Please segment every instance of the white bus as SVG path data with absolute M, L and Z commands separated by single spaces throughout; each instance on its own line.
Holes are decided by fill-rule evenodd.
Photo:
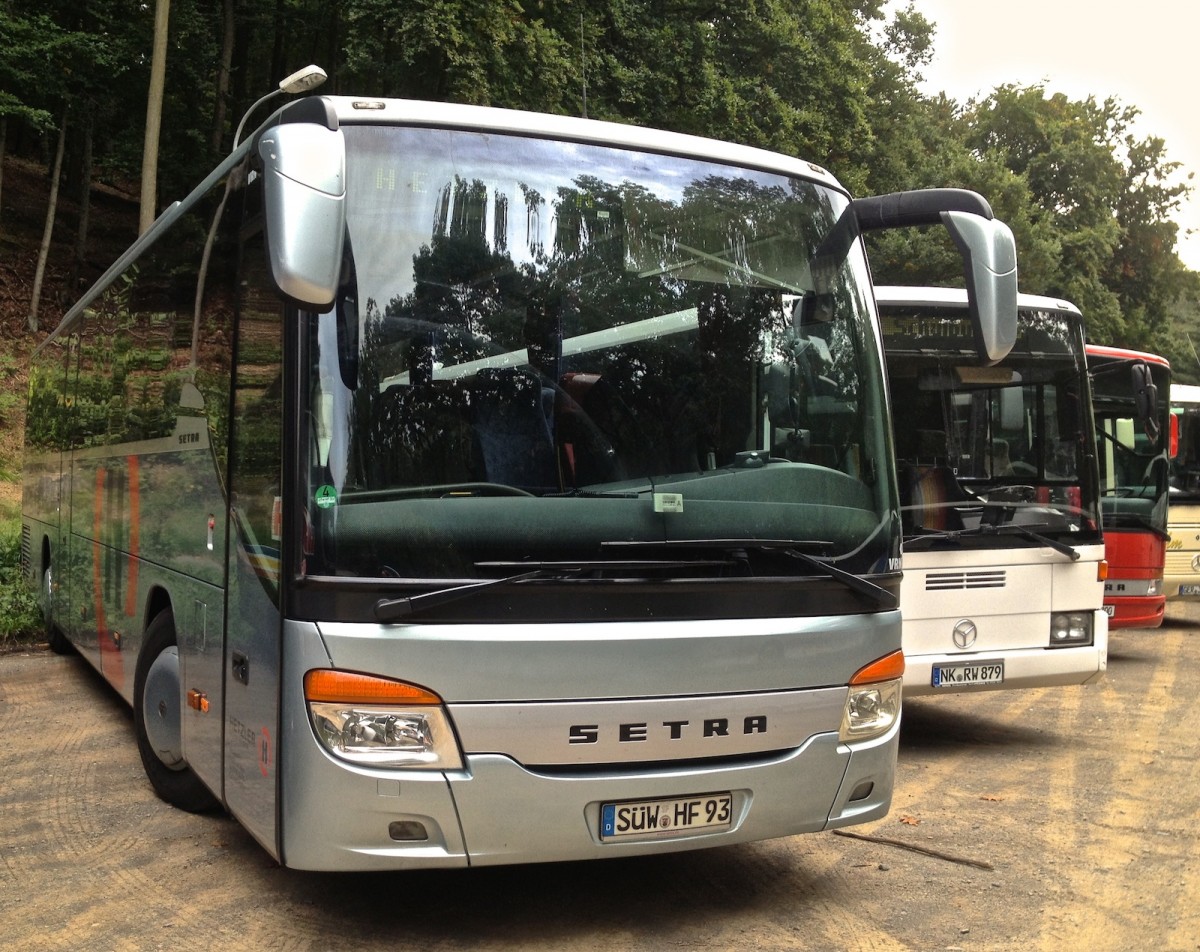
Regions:
M 1099 508 L 1099 478 L 1081 314 L 1067 301 L 1020 294 L 1015 342 L 1003 361 L 987 367 L 976 359 L 965 292 L 939 288 L 876 287 L 894 415 L 904 529 L 902 607 L 905 696 L 1088 683 L 1101 678 L 1106 668 L 1108 626 L 1102 606 L 1106 563 Z
M 715 846 L 843 826 L 884 816 L 892 796 L 902 677 L 898 500 L 877 318 L 860 230 L 943 222 L 960 244 L 975 286 L 985 341 L 1016 304 L 1013 236 L 973 192 L 932 191 L 854 200 L 819 166 L 750 148 L 615 124 L 450 104 L 314 96 L 281 108 L 182 202 L 170 208 L 67 314 L 33 357 L 25 460 L 24 557 L 56 648 L 74 647 L 131 703 L 143 764 L 158 795 L 188 810 L 227 809 L 281 865 L 310 870 L 375 870 L 615 857 Z
M 1163 591 L 1166 598 L 1200 599 L 1200 386 L 1171 383 L 1170 388 L 1171 438 L 1168 521 L 1169 539 L 1166 544 Z

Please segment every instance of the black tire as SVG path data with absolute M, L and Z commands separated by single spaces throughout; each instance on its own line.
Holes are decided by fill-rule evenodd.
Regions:
M 194 814 L 220 809 L 220 803 L 189 766 L 182 752 L 182 689 L 179 668 L 177 641 L 172 612 L 168 610 L 157 615 L 148 626 L 138 659 L 134 684 L 134 721 L 139 752 L 147 776 L 156 794 L 167 803 Z
M 73 653 L 73 646 L 58 626 L 53 623 L 51 615 L 52 595 L 53 580 L 51 567 L 48 563 L 42 574 L 40 596 L 44 627 L 49 648 L 56 654 L 65 655 Z

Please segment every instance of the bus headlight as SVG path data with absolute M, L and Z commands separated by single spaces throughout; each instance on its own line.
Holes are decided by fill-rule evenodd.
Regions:
M 449 720 L 439 696 L 415 685 L 371 676 L 319 668 L 307 673 L 304 680 L 306 700 L 313 729 L 319 741 L 334 757 L 363 766 L 417 768 L 444 770 L 462 769 L 462 759 Z
M 1061 612 L 1052 614 L 1050 628 L 1049 643 L 1050 647 L 1087 645 L 1092 643 L 1092 612 Z
M 843 742 L 868 740 L 883 735 L 894 726 L 900 718 L 904 664 L 903 654 L 897 651 L 861 669 L 851 678 L 838 739 Z

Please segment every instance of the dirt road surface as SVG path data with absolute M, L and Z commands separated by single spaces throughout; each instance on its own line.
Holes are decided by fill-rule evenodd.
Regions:
M 872 840 L 827 833 L 652 859 L 429 873 L 326 875 L 280 870 L 235 822 L 223 816 L 189 816 L 158 802 L 141 773 L 129 710 L 80 659 L 32 651 L 0 657 L 0 948 L 17 950 L 580 950 L 1065 950 L 1200 950 L 1200 780 L 1197 687 L 1200 683 L 1200 605 L 1170 608 L 1162 630 L 1113 633 L 1108 678 L 1090 687 L 917 699 L 906 704 L 896 796 L 889 817 L 851 830 Z

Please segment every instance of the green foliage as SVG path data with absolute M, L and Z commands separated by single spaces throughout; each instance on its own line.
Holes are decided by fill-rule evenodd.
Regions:
M 23 409 L 24 399 L 24 393 L 14 392 L 6 388 L 0 391 L 0 426 L 13 426 L 18 413 Z M 16 358 L 10 354 L 0 353 L 0 381 L 6 381 L 17 377 L 21 369 Z
M 172 0 L 158 191 L 167 200 L 182 196 L 216 163 L 246 108 L 298 67 L 317 61 L 331 77 L 321 92 L 406 97 L 512 107 L 642 124 L 773 149 L 825 165 L 856 195 L 941 185 L 980 190 L 1017 236 L 1022 288 L 1070 298 L 1084 310 L 1091 340 L 1173 351 L 1183 339 L 1171 322 L 1195 313 L 1194 283 L 1174 253 L 1177 229 L 1170 219 L 1189 189 L 1162 140 L 1130 133 L 1138 110 L 1101 95 L 1078 101 L 1035 87 L 1002 86 L 980 100 L 962 103 L 920 92 L 921 71 L 935 53 L 936 27 L 911 6 L 900 9 L 876 0 L 610 0 L 598 3 L 531 0 L 241 0 L 225 5 L 196 0 Z M 154 4 L 114 0 L 9 0 L 0 6 L 0 115 L 9 117 L 8 147 L 41 157 L 38 138 L 67 114 L 70 151 L 80 148 L 70 134 L 84 122 L 93 126 L 97 176 L 127 186 L 140 167 Z M 959 282 L 958 256 L 938 230 L 872 237 L 873 266 L 878 280 Z M 82 163 L 68 155 L 67 175 L 79 175 Z M 251 130 L 268 115 L 266 106 L 247 125 Z
M 9 511 L 6 507 L 0 510 L 0 649 L 15 644 L 35 642 L 42 637 L 42 625 L 40 611 L 33 593 L 28 587 L 20 572 L 20 517 L 15 511 Z
M 967 115 L 968 141 L 979 153 L 999 156 L 1012 171 L 1027 181 L 1034 204 L 1060 246 L 1059 260 L 1042 291 L 1067 297 L 1083 309 L 1091 340 L 1159 351 L 1165 346 L 1166 306 L 1184 291 L 1184 269 L 1173 252 L 1176 226 L 1167 219 L 1187 192 L 1187 185 L 1172 180 L 1179 166 L 1167 160 L 1161 139 L 1137 140 L 1129 131 L 1139 112 L 1112 99 L 1072 101 L 1062 94 L 1048 95 L 1042 87 L 1000 87 Z
M 57 42 L 59 31 L 51 19 L 40 13 L 23 13 L 6 5 L 0 7 L 0 48 L 6 52 L 0 58 L 0 117 L 22 118 L 37 130 L 53 126 L 53 117 L 28 91 L 38 89 L 37 77 L 50 48 Z
M 1164 311 L 1165 335 L 1166 341 L 1161 351 L 1170 360 L 1175 380 L 1181 383 L 1199 385 L 1200 381 L 1200 273 L 1186 272 L 1184 276 L 1184 290 L 1176 299 L 1168 303 Z

